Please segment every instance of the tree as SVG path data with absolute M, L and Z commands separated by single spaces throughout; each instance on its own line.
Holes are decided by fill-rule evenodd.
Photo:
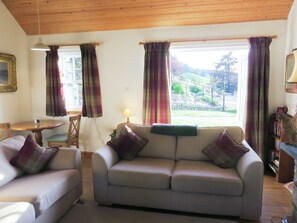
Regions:
M 221 57 L 219 62 L 214 65 L 216 69 L 212 76 L 212 82 L 214 86 L 222 91 L 223 100 L 222 111 L 225 111 L 225 93 L 233 93 L 237 90 L 238 80 L 238 73 L 235 72 L 235 66 L 237 63 L 237 58 L 232 56 L 232 52 L 227 53 L 229 54 L 224 55 Z
M 171 88 L 174 92 L 176 94 L 184 94 L 185 92 L 183 86 L 179 83 L 173 83 L 171 87 Z
M 190 86 L 190 92 L 194 94 L 195 96 L 195 101 L 197 101 L 197 95 L 201 93 L 203 91 L 200 86 L 199 88 L 197 85 L 194 85 Z
M 190 66 L 178 60 L 178 58 L 174 56 L 171 56 L 170 58 L 171 74 L 174 75 L 180 75 L 186 72 L 189 72 L 191 68 L 190 67 Z

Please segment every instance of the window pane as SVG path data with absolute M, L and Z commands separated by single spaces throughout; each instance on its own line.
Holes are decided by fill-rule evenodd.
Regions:
M 81 109 L 82 103 L 82 78 L 81 61 L 81 57 L 79 48 L 73 49 L 66 48 L 64 49 L 60 49 L 59 52 L 60 64 L 62 75 L 62 82 L 64 87 L 66 106 L 67 111 Z
M 183 47 L 179 46 L 175 48 L 173 44 L 171 48 L 171 91 L 172 121 L 173 124 L 196 124 L 199 126 L 213 126 L 236 125 L 240 124 L 239 119 L 244 109 L 242 101 L 246 94 L 241 90 L 242 86 L 246 84 L 246 66 L 248 49 L 247 44 L 244 46 L 227 46 L 225 45 L 213 47 L 211 45 L 208 47 L 204 45 L 203 47 L 192 46 Z

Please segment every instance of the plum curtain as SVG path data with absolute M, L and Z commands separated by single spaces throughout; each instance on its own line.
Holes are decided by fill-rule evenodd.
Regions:
M 102 109 L 101 92 L 99 74 L 96 52 L 96 46 L 93 44 L 83 44 L 79 46 L 81 50 L 82 68 L 82 78 L 83 86 L 82 90 L 83 94 L 82 109 L 82 116 L 87 117 L 102 117 Z
M 164 123 L 171 123 L 170 97 L 170 89 L 169 85 L 170 79 L 170 61 L 169 63 L 170 56 L 169 52 L 170 42 L 156 42 L 152 43 L 145 43 L 144 46 L 145 51 L 144 64 L 144 71 L 143 112 L 143 124 Z
M 246 136 L 246 140 L 251 146 L 258 154 L 265 164 L 267 164 L 268 156 L 268 126 L 269 122 L 268 111 L 268 98 L 269 82 L 270 60 L 270 52 L 269 48 L 272 38 L 270 37 L 254 37 L 250 38 L 249 37 L 250 49 L 248 57 L 248 81 L 247 104 L 246 127 L 245 125 Z
M 61 75 L 58 63 L 59 58 L 58 53 L 58 46 L 49 46 L 50 50 L 46 52 L 46 115 L 49 116 L 65 116 L 66 114 L 65 98 L 64 95 L 63 85 L 61 82 Z

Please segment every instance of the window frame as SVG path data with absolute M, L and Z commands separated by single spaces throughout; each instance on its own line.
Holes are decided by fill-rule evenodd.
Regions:
M 61 58 L 65 57 L 76 58 L 81 58 L 81 52 L 79 46 L 65 46 L 61 47 L 60 47 L 58 51 L 59 59 L 59 64 L 61 75 L 61 82 L 63 85 L 64 90 L 65 102 L 66 110 L 67 114 L 80 114 L 82 111 L 82 105 L 74 106 L 67 106 L 67 96 L 65 88 L 65 84 L 70 83 L 70 84 L 74 84 L 77 83 L 82 85 L 82 77 L 80 81 L 76 80 L 68 81 L 64 81 L 64 79 L 63 74 L 65 70 L 64 71 L 63 59 Z M 73 77 L 75 78 L 76 74 L 72 72 Z M 73 71 L 75 71 L 77 69 L 74 67 Z M 75 62 L 73 62 L 74 65 L 72 66 L 75 66 Z M 82 88 L 81 91 L 82 93 Z
M 186 51 L 190 52 L 203 51 L 215 51 L 219 49 L 219 51 L 226 50 L 234 51 L 237 50 L 247 50 L 246 57 L 246 63 L 245 67 L 241 66 L 241 70 L 238 70 L 237 98 L 237 103 L 236 108 L 237 110 L 235 120 L 234 120 L 239 126 L 244 127 L 245 123 L 246 104 L 247 90 L 247 68 L 249 45 L 248 40 L 216 40 L 212 41 L 212 40 L 208 41 L 188 42 L 180 42 L 172 43 L 170 49 L 170 55 L 172 55 L 172 51 L 181 51 L 185 52 Z M 172 75 L 170 71 L 170 80 L 172 80 Z M 173 116 L 171 114 L 171 119 L 174 120 Z M 187 117 L 190 119 L 192 116 Z M 243 61 L 237 61 L 240 63 Z

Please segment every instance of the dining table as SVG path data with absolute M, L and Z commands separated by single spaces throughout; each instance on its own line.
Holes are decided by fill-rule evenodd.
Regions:
M 52 120 L 40 119 L 38 124 L 36 121 L 32 120 L 33 121 L 28 121 L 20 122 L 12 124 L 11 125 L 10 129 L 16 131 L 31 131 L 34 133 L 35 137 L 35 141 L 41 146 L 43 145 L 42 132 L 43 130 L 48 129 L 52 129 L 60 126 L 63 125 L 64 122 L 59 120 Z

